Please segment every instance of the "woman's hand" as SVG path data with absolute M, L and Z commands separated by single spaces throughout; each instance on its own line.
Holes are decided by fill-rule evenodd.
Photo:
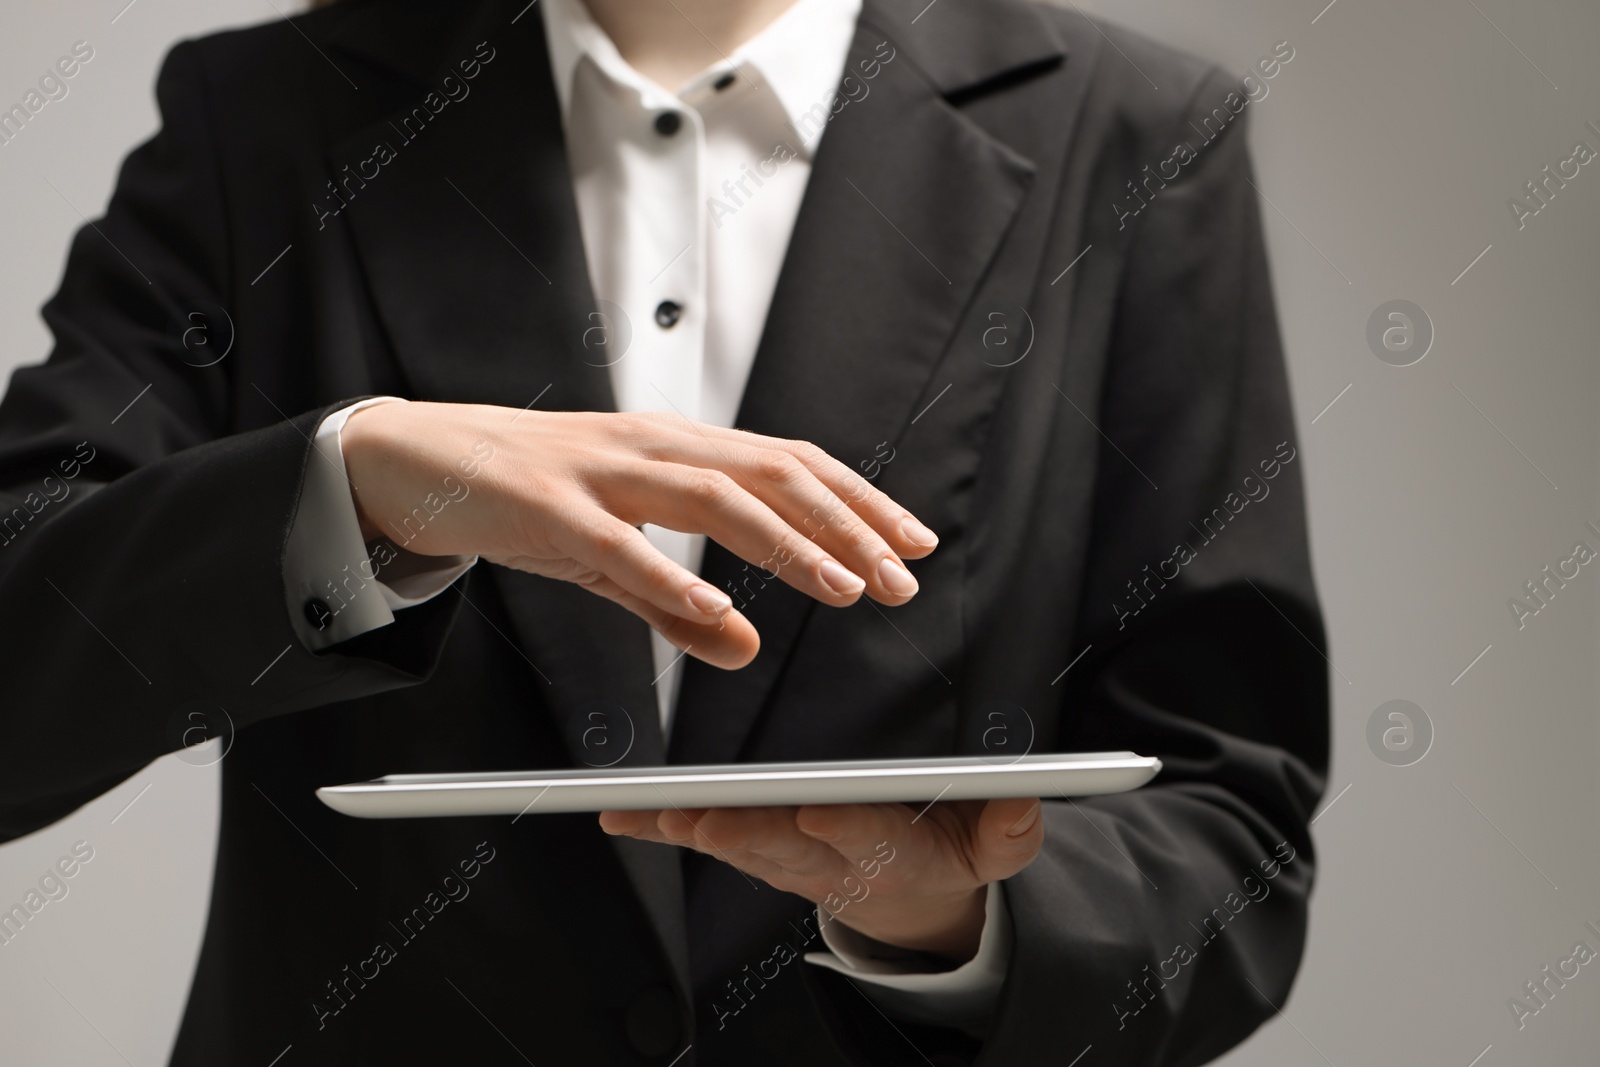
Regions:
M 490 406 L 414 402 L 377 405 L 353 413 L 342 431 L 343 452 L 364 537 L 406 535 L 405 549 L 424 555 L 476 555 L 507 566 L 579 584 L 637 614 L 679 648 L 720 667 L 748 664 L 759 648 L 759 637 L 725 594 L 660 554 L 637 527 L 647 524 L 709 536 L 739 557 L 827 605 L 845 607 L 864 593 L 887 606 L 905 603 L 918 586 L 901 561 L 929 555 L 938 539 L 906 510 L 815 445 L 708 426 L 671 414 L 545 413 Z M 423 504 L 431 496 L 451 503 L 434 512 Z M 420 509 L 423 521 L 406 524 Z
M 985 923 L 985 886 L 1018 873 L 1035 858 L 1045 838 L 1040 800 L 1027 798 L 948 802 L 914 806 L 890 804 L 604 812 L 599 823 L 606 832 L 691 848 L 715 857 L 779 889 L 812 900 L 849 927 L 881 942 L 962 962 L 974 957 Z

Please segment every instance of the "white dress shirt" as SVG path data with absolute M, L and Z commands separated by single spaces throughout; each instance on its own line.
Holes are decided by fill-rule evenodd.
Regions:
M 592 289 L 599 304 L 611 382 L 620 411 L 665 411 L 712 425 L 733 426 L 811 169 L 844 68 L 861 0 L 798 0 L 758 35 L 672 93 L 630 66 L 579 0 L 547 0 L 541 4 Z M 300 638 L 308 648 L 320 649 L 392 622 L 393 612 L 436 596 L 477 560 L 469 557 L 407 558 L 402 577 L 362 580 L 371 573 L 344 471 L 340 432 L 347 417 L 364 405 L 399 401 L 383 396 L 340 410 L 321 424 L 285 558 L 286 593 Z M 986 923 L 977 957 L 954 970 L 920 974 L 891 949 L 818 915 L 827 952 L 808 953 L 806 960 L 851 974 L 903 1018 L 980 1030 L 998 995 L 1010 949 L 1004 894 L 996 883 L 989 890 Z M 658 709 L 666 733 L 682 674 L 680 651 L 652 631 Z M 661 553 L 697 573 L 706 539 L 646 525 L 644 533 Z M 320 629 L 303 612 L 312 596 L 324 600 L 333 614 Z
M 695 421 L 731 428 L 748 378 L 827 112 L 843 71 L 861 0 L 800 0 L 732 54 L 671 92 L 639 73 L 625 60 L 579 0 L 546 0 L 544 14 L 555 86 L 561 107 L 585 251 L 595 298 L 626 316 L 630 345 L 608 369 L 619 410 L 674 412 Z M 669 724 L 682 672 L 680 650 L 652 633 L 656 688 L 664 728 Z M 705 538 L 646 525 L 644 533 L 661 553 L 697 573 Z M 679 310 L 662 319 L 667 303 Z

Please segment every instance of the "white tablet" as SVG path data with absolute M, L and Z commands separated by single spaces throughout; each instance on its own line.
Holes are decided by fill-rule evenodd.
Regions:
M 974 757 L 558 770 L 554 771 L 392 775 L 372 781 L 319 788 L 318 797 L 337 812 L 364 818 L 399 818 L 465 815 L 509 815 L 679 808 L 897 802 L 916 803 L 1008 797 L 1072 797 L 1128 791 L 1145 784 L 1160 770 L 1161 760 L 1124 752 L 1032 754 L 1016 758 Z

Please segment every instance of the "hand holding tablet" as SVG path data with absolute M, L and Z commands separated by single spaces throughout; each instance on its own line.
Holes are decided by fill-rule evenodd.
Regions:
M 1094 795 L 1135 789 L 1155 776 L 1161 761 L 1127 752 L 1071 754 L 1032 754 L 1004 761 L 986 757 L 572 770 L 400 776 L 318 789 L 321 801 L 344 814 L 372 818 L 598 812 L 605 832 L 700 851 L 784 891 L 803 896 L 866 937 L 959 962 L 974 958 L 985 926 L 987 884 L 1012 876 L 1031 862 L 1044 838 L 1038 798 Z

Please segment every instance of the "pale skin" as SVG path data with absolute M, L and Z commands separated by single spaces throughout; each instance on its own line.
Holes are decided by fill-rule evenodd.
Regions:
M 906 563 L 933 553 L 938 539 L 918 519 L 851 469 L 813 445 L 695 423 L 677 414 L 555 413 L 488 406 L 415 402 L 375 406 L 352 414 L 342 434 L 343 449 L 363 534 L 370 539 L 395 526 L 483 441 L 494 447 L 467 497 L 444 511 L 406 549 L 420 555 L 477 555 L 491 562 L 577 584 L 630 610 L 688 654 L 726 670 L 748 665 L 759 649 L 759 635 L 726 595 L 656 551 L 637 527 L 646 524 L 706 535 L 754 566 L 777 567 L 779 579 L 830 607 L 846 608 L 864 595 L 889 608 L 909 602 L 919 589 Z M 776 887 L 837 911 L 837 920 L 878 941 L 963 963 L 975 954 L 983 928 L 987 884 L 1012 876 L 1032 862 L 1044 839 L 1039 799 L 1023 798 L 910 806 L 898 804 L 607 812 L 598 817 L 603 831 L 702 851 Z M 632 66 L 661 85 L 676 87 L 730 53 L 783 12 L 792 0 L 587 0 L 590 11 Z

